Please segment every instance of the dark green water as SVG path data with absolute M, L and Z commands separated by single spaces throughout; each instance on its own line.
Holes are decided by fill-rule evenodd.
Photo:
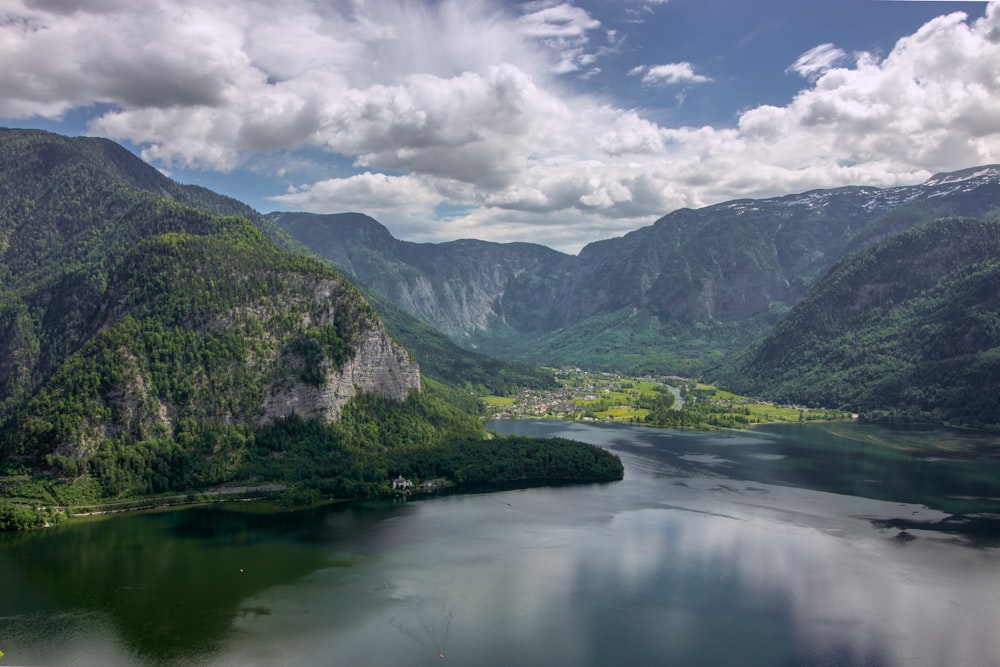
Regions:
M 1000 444 L 941 433 L 896 432 L 851 426 L 796 425 L 744 433 L 695 433 L 546 422 L 502 422 L 498 431 L 568 436 L 610 448 L 623 456 L 627 478 L 621 483 L 441 497 L 400 503 L 351 503 L 289 513 L 272 513 L 244 505 L 226 505 L 75 521 L 49 530 L 0 536 L 0 665 L 20 665 L 1000 665 L 1000 554 L 996 545 L 1000 472 L 989 448 Z M 901 526 L 915 540 L 897 540 Z

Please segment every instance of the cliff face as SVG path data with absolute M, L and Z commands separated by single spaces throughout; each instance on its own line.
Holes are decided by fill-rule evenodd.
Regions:
M 556 324 L 558 298 L 555 292 L 568 275 L 573 257 L 539 245 L 527 243 L 502 244 L 475 240 L 461 240 L 439 244 L 420 244 L 397 240 L 381 225 L 370 217 L 355 213 L 320 215 L 304 213 L 273 213 L 268 216 L 273 222 L 323 257 L 388 299 L 454 339 L 464 340 L 477 331 L 508 327 L 518 331 L 548 330 Z
M 406 350 L 393 341 L 383 327 L 366 331 L 355 355 L 339 368 L 335 368 L 327 361 L 322 362 L 322 382 L 319 386 L 298 382 L 290 386 L 272 386 L 263 404 L 263 414 L 257 422 L 262 426 L 278 418 L 292 415 L 329 422 L 339 420 L 344 404 L 361 392 L 401 401 L 411 393 L 420 389 L 419 367 Z
M 357 290 L 327 264 L 282 250 L 250 219 L 252 211 L 208 192 L 180 187 L 111 142 L 67 138 L 45 133 L 0 130 L 0 381 L 0 461 L 9 456 L 42 461 L 48 453 L 77 460 L 100 455 L 112 460 L 120 447 L 178 448 L 185 456 L 230 447 L 235 451 L 252 430 L 290 413 L 333 422 L 351 397 L 363 392 L 401 401 L 420 388 L 420 372 L 412 356 L 391 338 L 375 312 Z M 215 212 L 248 212 L 248 217 L 218 216 Z
M 85 319 L 92 322 L 78 351 L 63 359 L 15 417 L 7 435 L 18 450 L 85 459 L 114 441 L 184 440 L 195 429 L 261 427 L 290 414 L 329 422 L 338 420 L 345 404 L 361 392 L 400 401 L 420 388 L 420 371 L 410 353 L 393 340 L 361 294 L 326 267 L 276 251 L 265 243 L 255 253 L 209 237 L 177 234 L 143 240 L 112 272 L 104 294 Z

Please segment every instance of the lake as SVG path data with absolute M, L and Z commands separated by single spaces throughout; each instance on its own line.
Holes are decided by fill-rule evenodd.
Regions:
M 627 472 L 622 482 L 378 502 L 341 503 L 293 512 L 273 512 L 263 505 L 235 503 L 76 520 L 46 530 L 0 535 L 0 665 L 743 665 L 1000 666 L 1000 441 L 942 431 L 903 431 L 849 424 L 782 425 L 745 432 L 689 432 L 552 421 L 491 423 L 500 432 L 574 438 L 609 448 L 621 456 Z

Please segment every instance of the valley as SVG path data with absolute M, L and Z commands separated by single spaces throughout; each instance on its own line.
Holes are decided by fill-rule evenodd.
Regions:
M 613 458 L 563 442 L 495 441 L 481 420 L 534 417 L 691 429 L 744 429 L 763 424 L 860 419 L 995 429 L 1000 411 L 995 385 L 1000 357 L 1000 167 L 988 166 L 937 175 L 921 185 L 892 188 L 850 187 L 678 210 L 626 235 L 589 244 L 576 257 L 534 244 L 463 240 L 435 245 L 396 240 L 377 220 L 361 214 L 258 213 L 237 201 L 172 181 L 112 141 L 4 129 L 0 133 L 0 233 L 4 239 L 0 276 L 0 524 L 19 528 L 58 520 L 56 508 L 148 504 L 145 499 L 180 495 L 193 498 L 219 487 L 282 488 L 282 503 L 386 496 L 395 476 L 538 485 L 553 479 L 602 480 L 621 478 Z
M 442 665 L 748 667 L 1000 667 L 1000 19 L 1000 1 L 702 2 L 659 0 L 309 0 L 291 3 L 178 0 L 0 0 L 0 544 L 0 666 L 217 667 Z
M 662 427 L 682 427 L 704 429 L 731 428 L 747 428 L 761 424 L 810 422 L 817 421 L 850 421 L 858 416 L 839 410 L 777 404 L 731 393 L 687 378 L 676 377 L 662 378 L 620 376 L 609 372 L 597 373 L 576 369 L 553 371 L 560 388 L 546 390 L 524 389 L 512 397 L 486 396 L 484 400 L 494 420 L 550 418 L 572 421 L 626 423 Z

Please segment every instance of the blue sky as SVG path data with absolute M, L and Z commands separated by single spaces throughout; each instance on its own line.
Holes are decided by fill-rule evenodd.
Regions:
M 360 211 L 377 217 L 399 238 L 420 241 L 478 238 L 499 241 L 533 241 L 574 253 L 587 242 L 624 234 L 682 206 L 696 207 L 743 196 L 760 197 L 849 184 L 891 185 L 917 183 L 936 172 L 1000 161 L 1000 2 L 873 0 L 608 0 L 501 2 L 486 0 L 216 0 L 0 0 L 0 124 L 108 137 L 122 143 L 174 178 L 237 197 L 259 210 Z

